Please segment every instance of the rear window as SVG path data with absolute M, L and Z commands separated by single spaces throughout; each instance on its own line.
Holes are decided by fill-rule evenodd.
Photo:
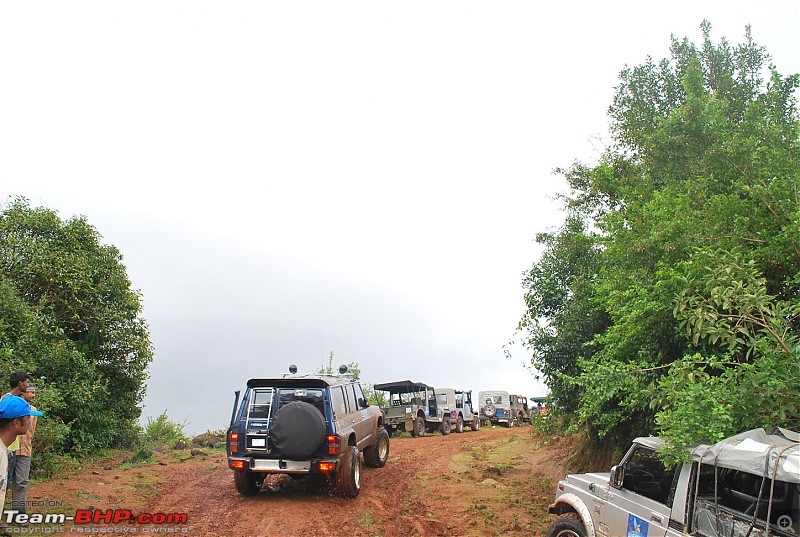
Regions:
M 281 388 L 279 391 L 279 408 L 286 404 L 297 401 L 305 402 L 314 406 L 324 415 L 325 414 L 324 397 L 324 393 L 322 389 L 318 388 Z
M 325 401 L 324 388 L 287 388 L 265 387 L 251 389 L 246 397 L 246 404 L 240 410 L 239 419 L 244 419 L 248 421 L 264 421 L 271 420 L 282 406 L 291 402 L 302 401 L 312 405 L 325 415 Z
M 272 401 L 273 391 L 272 389 L 258 389 L 251 392 L 250 408 L 248 413 L 249 419 L 268 419 L 270 416 L 270 409 Z

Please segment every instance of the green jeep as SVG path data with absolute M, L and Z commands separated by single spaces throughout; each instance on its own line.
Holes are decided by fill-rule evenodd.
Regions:
M 373 385 L 375 390 L 387 392 L 388 406 L 381 409 L 384 417 L 384 427 L 390 435 L 397 431 L 403 431 L 410 432 L 412 436 L 419 437 L 438 430 L 444 435 L 448 435 L 451 431 L 451 425 L 450 412 L 445 413 L 443 408 L 439 405 L 434 388 L 424 383 L 406 380 Z

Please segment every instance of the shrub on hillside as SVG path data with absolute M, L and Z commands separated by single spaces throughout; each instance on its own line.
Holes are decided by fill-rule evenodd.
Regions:
M 142 442 L 145 446 L 156 447 L 172 447 L 181 440 L 186 439 L 182 429 L 188 424 L 186 422 L 180 423 L 169 420 L 166 410 L 155 419 L 148 417 L 143 433 Z

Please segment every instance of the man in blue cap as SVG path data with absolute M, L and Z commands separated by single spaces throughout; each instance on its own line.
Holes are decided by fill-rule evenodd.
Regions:
M 16 510 L 23 514 L 27 514 L 27 507 L 26 494 L 29 483 L 29 478 L 31 466 L 31 460 L 33 452 L 32 447 L 32 442 L 38 418 L 32 415 L 30 418 L 30 424 L 26 434 L 18 437 L 19 444 L 19 448 L 16 453 L 14 468 L 12 473 L 12 477 L 8 485 L 11 489 L 12 509 Z M 28 384 L 27 390 L 19 396 L 29 403 L 32 412 L 37 410 L 33 403 L 36 393 L 36 388 L 33 384 Z
M 1 397 L 4 398 L 13 395 L 22 397 L 29 385 L 29 375 L 23 371 L 15 371 L 10 376 L 10 384 L 11 390 Z M 16 460 L 15 454 L 19 447 L 19 440 L 16 440 L 11 446 L 7 446 L 9 454 L 9 460 L 7 472 L 7 478 L 9 483 L 11 482 Z
M 31 416 L 43 416 L 41 411 L 31 409 L 29 403 L 19 396 L 9 395 L 0 400 L 0 439 L 4 448 L 0 456 L 0 499 L 4 499 L 7 486 L 7 470 L 8 464 L 7 449 L 16 441 L 18 436 L 27 434 L 30 424 Z

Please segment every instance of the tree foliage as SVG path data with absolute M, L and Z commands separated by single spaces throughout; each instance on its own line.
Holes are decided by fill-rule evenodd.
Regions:
M 131 288 L 120 253 L 115 247 L 101 244 L 99 233 L 82 217 L 63 221 L 52 210 L 30 207 L 25 199 L 17 199 L 9 204 L 0 214 L 0 370 L 9 372 L 20 370 L 28 372 L 40 387 L 37 399 L 47 414 L 40 422 L 36 438 L 47 439 L 47 448 L 77 452 L 127 443 L 135 437 L 152 350 L 147 326 L 142 316 L 141 296 Z
M 622 70 L 610 112 L 613 143 L 595 166 L 576 164 L 562 171 L 572 190 L 563 196 L 569 217 L 559 230 L 536 237 L 546 251 L 525 277 L 527 311 L 519 326 L 533 355 L 532 362 L 545 376 L 557 405 L 576 427 L 585 427 L 603 437 L 626 443 L 634 434 L 658 432 L 669 439 L 676 457 L 681 447 L 703 439 L 713 441 L 746 428 L 775 425 L 800 427 L 800 349 L 797 336 L 800 325 L 800 171 L 796 98 L 799 76 L 782 77 L 746 28 L 743 44 L 713 43 L 710 23 L 702 22 L 703 44 L 673 38 L 670 58 Z
M 379 391 L 375 390 L 372 383 L 361 383 L 362 389 L 367 400 L 370 404 L 384 407 L 389 404 L 384 393 Z M 322 366 L 316 370 L 317 374 L 335 376 L 339 375 L 338 368 L 334 370 L 334 352 L 330 350 L 329 358 L 327 366 Z M 356 362 L 350 362 L 347 366 L 347 371 L 346 376 L 354 380 L 359 381 L 361 376 L 360 365 Z

